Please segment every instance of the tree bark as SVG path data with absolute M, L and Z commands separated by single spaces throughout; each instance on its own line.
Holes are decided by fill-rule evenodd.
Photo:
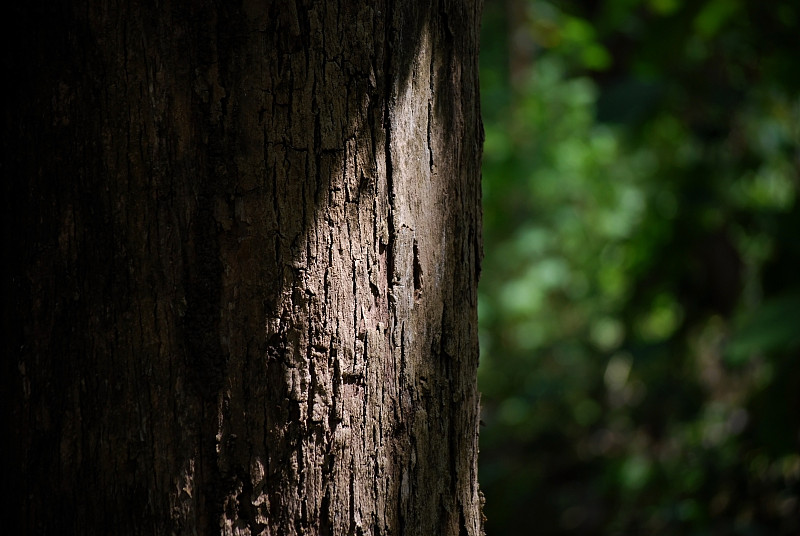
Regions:
M 4 455 L 20 534 L 403 534 L 480 535 L 482 526 L 476 468 L 478 424 L 476 290 L 480 258 L 480 126 L 477 72 L 479 1 L 450 1 L 300 2 L 121 2 L 47 3 L 15 9 L 5 30 L 4 71 L 11 74 L 3 125 L 4 227 L 8 254 L 5 281 L 3 400 L 10 400 L 11 453 Z

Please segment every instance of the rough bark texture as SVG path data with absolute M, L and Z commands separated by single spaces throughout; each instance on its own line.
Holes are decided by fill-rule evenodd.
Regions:
M 3 454 L 21 534 L 361 534 L 480 535 L 482 530 L 476 469 L 478 424 L 476 294 L 480 249 L 479 158 L 481 138 L 477 88 L 478 5 L 473 1 L 309 1 L 230 4 L 149 2 L 44 3 L 9 15 L 3 66 L 12 92 L 2 125 L 5 238 L 9 253 L 5 278 L 3 399 L 10 400 L 11 453 Z

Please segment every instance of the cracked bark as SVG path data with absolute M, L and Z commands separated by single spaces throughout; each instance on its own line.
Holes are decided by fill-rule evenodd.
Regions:
M 479 157 L 482 138 L 478 108 L 477 45 L 480 6 L 468 1 L 298 2 L 245 2 L 240 6 L 170 2 L 154 7 L 125 2 L 18 6 L 6 31 L 5 64 L 15 81 L 3 125 L 5 223 L 9 274 L 4 281 L 5 367 L 2 387 L 15 433 L 7 463 L 20 534 L 405 534 L 480 535 L 482 530 L 476 469 L 478 424 L 476 290 L 480 259 Z

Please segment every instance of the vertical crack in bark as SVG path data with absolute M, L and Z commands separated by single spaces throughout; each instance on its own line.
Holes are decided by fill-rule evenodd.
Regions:
M 280 232 L 281 227 L 281 214 L 278 193 L 278 184 L 277 171 L 276 167 L 272 167 L 272 175 L 271 179 L 272 187 L 272 208 L 274 212 L 275 222 L 275 226 L 273 238 L 274 256 L 274 266 L 278 269 L 278 273 L 281 273 L 282 262 L 281 259 L 281 252 L 282 236 Z M 269 147 L 270 143 L 265 123 L 264 132 L 264 164 L 268 167 L 272 164 L 270 159 Z
M 412 250 L 413 254 L 413 283 L 415 295 L 415 299 L 419 299 L 421 296 L 423 281 L 423 270 L 420 261 L 418 243 L 415 237 L 413 240 Z
M 393 0 L 388 0 L 386 7 L 386 11 L 384 47 L 384 64 L 383 68 L 385 81 L 384 98 L 384 114 L 383 119 L 385 134 L 384 156 L 385 160 L 387 190 L 389 209 L 387 217 L 388 235 L 386 247 L 387 273 L 387 293 L 391 294 L 395 275 L 395 268 L 394 247 L 396 238 L 395 233 L 395 194 L 393 180 L 393 165 L 391 152 L 392 134 L 392 119 L 391 104 L 394 99 L 394 74 L 392 68 L 393 30 L 395 13 Z
M 436 55 L 432 53 L 430 54 L 429 73 L 429 93 L 427 107 L 427 148 L 429 155 L 429 168 L 431 175 L 431 180 L 433 180 L 434 160 L 433 146 L 431 136 L 433 125 L 433 101 L 435 93 L 434 74 L 434 63 Z
M 351 459 L 349 475 L 349 525 L 350 523 L 349 532 L 351 534 L 355 534 L 357 527 L 355 512 L 357 507 L 355 499 L 356 492 L 355 479 L 355 462 Z

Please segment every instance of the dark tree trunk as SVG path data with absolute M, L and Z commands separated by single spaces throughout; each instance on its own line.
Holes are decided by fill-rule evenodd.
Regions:
M 361 534 L 480 535 L 482 527 L 476 469 L 478 420 L 476 294 L 480 249 L 479 163 L 481 134 L 478 106 L 477 57 L 479 5 L 474 1 L 299 2 L 245 2 L 240 6 L 206 2 L 74 2 L 21 8 L 7 17 L 4 71 L 10 91 L 2 128 L 5 238 L 3 399 L 10 401 L 11 452 L 3 455 L 20 534 Z

